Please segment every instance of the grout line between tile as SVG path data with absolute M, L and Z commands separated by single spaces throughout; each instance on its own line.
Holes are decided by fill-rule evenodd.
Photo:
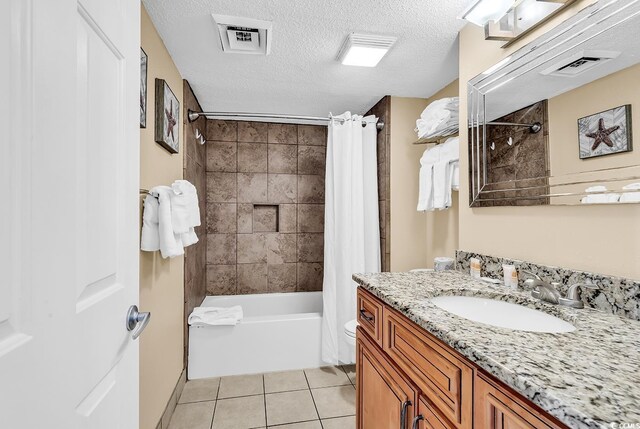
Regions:
M 262 374 L 263 388 L 263 401 L 265 413 L 265 428 L 267 427 L 268 419 L 267 413 L 266 398 L 266 386 L 264 374 Z
M 320 421 L 320 416 L 317 407 L 316 402 L 311 389 L 306 372 L 303 369 L 303 373 L 305 377 L 305 379 L 309 388 L 309 393 L 312 399 L 317 416 Z M 323 428 L 322 423 L 322 422 L 320 422 L 320 423 Z

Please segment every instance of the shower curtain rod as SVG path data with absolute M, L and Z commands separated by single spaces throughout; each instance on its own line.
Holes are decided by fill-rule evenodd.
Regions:
M 219 118 L 226 118 L 235 120 L 255 118 L 270 119 L 285 119 L 305 121 L 327 122 L 334 120 L 343 122 L 346 120 L 333 117 L 302 116 L 296 115 L 268 114 L 260 113 L 232 112 L 196 112 L 188 109 L 188 118 L 190 123 L 196 120 L 201 116 Z M 377 120 L 376 125 L 377 130 L 382 130 L 384 127 L 384 122 L 380 120 Z M 362 122 L 363 127 L 369 122 L 364 120 Z

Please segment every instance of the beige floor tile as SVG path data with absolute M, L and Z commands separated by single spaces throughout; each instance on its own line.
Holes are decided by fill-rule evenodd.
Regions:
M 312 389 L 316 388 L 336 386 L 351 384 L 349 379 L 343 370 L 339 367 L 329 366 L 331 367 L 326 367 L 310 369 L 305 370 L 309 385 Z
M 210 401 L 208 402 L 202 402 L 177 405 L 169 425 L 169 429 L 210 429 L 212 419 L 214 413 L 215 401 Z
M 218 400 L 217 402 L 213 422 L 212 429 L 245 429 L 265 427 L 265 416 L 264 395 L 258 396 L 252 396 Z
M 269 429 L 322 429 L 322 424 L 321 426 L 320 420 L 315 420 L 313 421 L 304 422 L 274 426 L 270 426 Z
M 351 416 L 347 417 L 342 417 L 338 418 L 326 419 L 322 420 L 322 425 L 324 429 L 355 429 L 356 421 L 355 416 Z
M 256 395 L 264 393 L 263 376 L 260 374 L 256 375 L 247 375 L 222 377 L 220 381 L 220 387 L 218 397 L 220 399 L 230 398 L 244 396 Z
M 343 386 L 326 388 L 312 389 L 314 401 L 321 419 L 325 419 L 335 417 L 339 417 L 355 415 L 355 388 L 350 384 L 347 386 Z
M 208 378 L 206 379 L 189 380 L 185 385 L 181 396 L 178 403 L 185 403 L 217 400 L 218 389 L 220 382 L 220 378 Z
M 303 370 L 298 371 L 292 371 L 269 373 L 264 374 L 265 393 L 271 393 L 282 392 L 309 389 Z
M 301 390 L 301 391 L 267 394 L 266 397 L 267 421 L 267 426 L 290 423 L 301 422 L 318 419 L 318 415 L 309 390 Z
M 355 365 L 346 365 L 342 366 L 343 369 L 346 373 L 351 382 L 351 383 L 355 384 L 356 382 L 356 376 Z

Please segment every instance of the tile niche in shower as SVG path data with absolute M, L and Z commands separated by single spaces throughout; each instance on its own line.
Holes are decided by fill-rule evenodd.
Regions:
M 322 290 L 324 230 L 324 187 L 326 136 L 326 127 L 288 124 L 207 120 L 206 185 L 207 262 L 206 267 L 207 295 L 307 291 Z

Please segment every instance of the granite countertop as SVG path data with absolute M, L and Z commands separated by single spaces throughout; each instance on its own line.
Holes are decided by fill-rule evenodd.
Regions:
M 456 271 L 430 273 L 392 273 L 356 274 L 352 277 L 358 284 L 465 356 L 470 360 L 572 428 L 612 428 L 611 423 L 640 424 L 640 322 L 588 308 L 578 310 L 544 303 L 532 298 L 528 292 L 512 290 L 500 285 L 491 285 Z M 516 303 L 541 310 L 572 323 L 576 328 L 574 332 L 557 334 L 516 331 L 482 324 L 451 314 L 429 302 L 429 298 L 440 295 L 457 295 L 480 296 Z

